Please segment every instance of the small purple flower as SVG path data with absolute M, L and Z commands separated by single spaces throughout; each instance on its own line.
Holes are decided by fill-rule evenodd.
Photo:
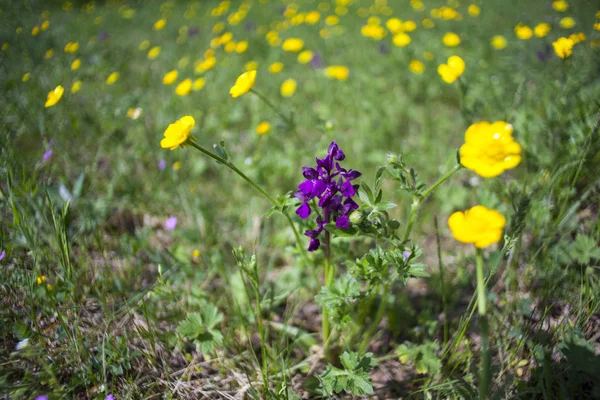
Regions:
M 312 68 L 317 69 L 322 69 L 323 67 L 323 62 L 321 56 L 317 53 L 316 52 L 311 60 L 311 64 Z
M 409 251 L 404 251 L 402 254 L 404 261 L 405 265 L 407 263 L 412 253 Z
M 53 149 L 50 149 L 44 153 L 42 159 L 42 161 L 46 161 L 51 158 L 51 157 L 53 153 Z
M 48 396 L 46 395 L 40 395 L 36 397 L 35 400 L 48 400 Z
M 4 258 L 6 255 L 6 250 L 2 250 L 2 252 L 0 252 L 0 260 L 4 259 Z
M 305 231 L 305 235 L 311 238 L 308 250 L 312 252 L 320 247 L 318 236 L 322 233 L 326 225 L 335 219 L 336 228 L 345 229 L 350 227 L 349 215 L 359 207 L 351 197 L 355 195 L 359 185 L 351 183 L 362 175 L 359 171 L 343 169 L 339 163 L 345 159 L 345 155 L 334 140 L 329 146 L 327 156 L 322 159 L 316 158 L 316 167 L 302 167 L 302 174 L 306 180 L 299 184 L 295 197 L 303 202 L 295 212 L 303 219 L 307 219 L 311 213 L 310 201 L 317 199 L 318 206 L 322 211 L 322 215 L 318 213 L 316 220 L 318 228 Z
M 105 399 L 106 400 L 115 400 L 115 398 L 113 394 L 108 394 Z
M 172 216 L 171 216 L 166 220 L 165 225 L 165 229 L 171 231 L 173 231 L 176 227 L 178 221 L 176 217 Z
M 166 165 L 166 161 L 162 159 L 158 161 L 158 169 L 162 171 L 163 170 L 165 169 Z

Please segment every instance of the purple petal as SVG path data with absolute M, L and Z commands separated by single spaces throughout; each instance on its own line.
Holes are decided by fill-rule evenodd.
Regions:
M 316 169 L 309 167 L 303 167 L 302 169 L 302 173 L 305 178 L 308 179 L 314 179 L 318 178 L 318 174 L 316 170 Z
M 328 186 L 326 183 L 321 180 L 315 180 L 314 182 L 314 186 L 312 194 L 313 197 L 316 197 L 321 196 Z
M 173 231 L 176 227 L 178 221 L 176 217 L 172 216 L 171 216 L 166 220 L 165 225 L 165 229 L 171 231 Z
M 404 251 L 403 253 L 402 251 L 403 260 L 404 258 L 404 263 L 408 263 L 407 262 L 412 253 L 409 251 Z
M 344 215 L 339 217 L 338 217 L 336 221 L 336 227 L 340 229 L 347 229 L 349 226 L 349 220 L 348 216 Z
M 36 397 L 35 400 L 48 400 L 48 396 L 46 395 L 40 395 Z
M 304 202 L 296 211 L 296 214 L 301 217 L 300 218 L 304 219 L 308 218 L 311 212 L 310 205 L 309 207 L 308 203 Z
M 311 180 L 305 180 L 305 181 L 298 185 L 298 190 L 306 195 L 312 196 L 313 191 L 314 187 L 314 182 Z
M 161 170 L 161 171 L 165 169 L 166 165 L 166 161 L 161 159 L 160 161 L 159 159 L 158 165 L 158 169 Z
M 348 197 L 354 196 L 356 192 L 355 191 L 353 186 L 350 181 L 346 181 L 345 184 L 344 182 L 340 188 L 340 191 L 343 196 Z
M 115 398 L 113 394 L 108 394 L 105 399 L 106 400 L 115 400 Z
M 0 260 L 1 260 L 5 257 L 6 253 L 5 249 L 4 251 L 3 249 L 1 253 L 0 251 Z
M 42 158 L 43 161 L 47 161 L 52 155 L 54 150 L 50 149 L 49 150 L 45 152 Z
M 345 159 L 345 155 L 343 151 L 340 149 L 338 149 L 336 156 L 335 154 L 335 159 L 339 161 L 341 161 Z
M 316 250 L 320 247 L 320 241 L 317 239 L 311 239 L 308 249 L 309 252 L 312 252 Z
M 346 178 L 346 179 L 351 181 L 356 179 L 361 176 L 362 176 L 362 173 L 356 170 L 351 170 L 341 174 Z
M 298 191 L 294 194 L 296 198 L 303 202 L 307 202 L 311 200 L 314 197 L 310 195 L 307 195 L 304 193 L 300 191 Z

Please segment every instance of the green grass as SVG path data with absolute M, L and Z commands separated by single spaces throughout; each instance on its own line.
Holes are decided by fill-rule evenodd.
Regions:
M 567 13 L 555 12 L 547 1 L 485 1 L 477 18 L 469 15 L 466 2 L 425 1 L 426 11 L 413 10 L 409 1 L 387 0 L 393 17 L 418 22 L 408 47 L 394 47 L 390 32 L 379 41 L 362 36 L 363 9 L 387 22 L 385 2 L 354 0 L 327 39 L 319 35 L 327 15 L 334 14 L 335 2 L 297 1 L 301 13 L 330 6 L 315 26 L 304 23 L 280 30 L 280 38 L 298 37 L 321 58 L 323 66 L 345 65 L 351 70 L 347 81 L 338 81 L 264 39 L 271 26 L 290 19 L 281 13 L 291 1 L 234 2 L 223 16 L 210 15 L 219 2 L 164 3 L 152 1 L 73 3 L 71 11 L 51 2 L 1 2 L 0 42 L 9 44 L 0 54 L 0 252 L 5 251 L 0 263 L 0 393 L 7 399 L 30 399 L 46 393 L 50 398 L 185 398 L 312 398 L 360 395 L 377 398 L 475 398 L 482 386 L 481 324 L 489 321 L 491 366 L 488 398 L 533 399 L 600 398 L 600 289 L 599 276 L 600 94 L 598 6 L 590 1 L 570 1 Z M 378 236 L 334 237 L 331 248 L 332 283 L 324 281 L 326 252 L 306 253 L 305 229 L 314 229 L 314 219 L 302 220 L 293 213 L 298 204 L 287 197 L 303 179 L 301 169 L 323 156 L 334 139 L 345 152 L 344 167 L 362 171 L 361 181 L 373 188 L 379 166 L 387 166 L 381 186 L 384 201 L 398 205 L 384 213 L 373 212 L 370 221 L 397 220 L 400 228 Z M 390 154 L 401 154 L 403 163 L 427 189 L 454 166 L 468 125 L 481 120 L 510 122 L 524 153 L 520 166 L 490 180 L 463 168 L 422 200 L 407 241 L 401 240 L 409 222 L 412 202 L 424 193 L 393 179 Z M 453 238 L 446 222 L 451 214 L 478 204 L 498 210 L 508 219 L 501 242 L 482 251 L 487 315 L 477 315 L 476 251 Z M 284 207 L 271 213 L 272 203 L 230 169 L 192 148 L 160 149 L 165 127 L 185 115 L 194 116 L 196 144 L 208 150 L 223 142 L 230 161 Z M 193 66 L 210 47 L 215 23 L 223 22 L 235 41 L 248 40 L 248 50 L 241 55 L 215 47 L 216 67 L 199 76 Z M 259 63 L 255 89 L 296 122 L 292 128 L 252 92 L 234 100 L 227 92 L 250 60 Z M 162 85 L 163 74 L 178 68 L 179 79 L 205 77 L 205 87 L 184 97 L 175 95 L 175 85 Z M 455 54 L 466 62 L 465 74 L 454 84 L 443 83 L 436 68 Z M 552 50 L 552 41 L 579 31 L 587 36 L 563 61 Z M 519 22 L 533 27 L 543 21 L 553 26 L 547 37 L 518 40 L 513 30 Z M 433 18 L 436 27 L 425 29 L 420 22 L 436 8 L 451 5 L 462 14 L 462 20 Z M 377 267 L 362 257 L 378 248 L 393 262 Z M 66 91 L 56 106 L 44 109 L 47 93 L 60 84 Z M 322 303 L 326 303 L 332 335 L 325 345 L 322 340 Z M 296 94 L 282 98 L 279 85 L 290 77 L 298 82 Z M 440 38 L 451 30 L 463 39 L 459 47 L 445 48 Z M 138 47 L 145 39 L 162 50 L 154 61 Z M 248 4 L 247 17 L 235 26 L 226 17 Z M 489 42 L 495 34 L 507 37 L 508 48 L 496 51 Z M 409 248 L 417 257 L 403 271 L 399 254 Z M 423 75 L 412 74 L 407 65 L 415 58 L 426 64 Z M 270 134 L 257 135 L 256 126 L 265 119 L 273 125 Z M 276 60 L 286 64 L 281 74 L 270 74 L 267 67 Z M 43 22 L 46 9 L 49 28 L 32 37 L 31 29 Z M 566 15 L 577 21 L 572 29 L 562 29 L 558 22 Z M 362 230 L 373 208 L 360 198 L 363 214 Z M 79 42 L 75 55 L 63 52 L 66 42 Z M 115 70 L 121 75 L 114 85 L 106 85 L 106 77 Z M 164 229 L 169 215 L 179 219 L 175 230 Z M 151 28 L 162 16 L 168 21 L 163 31 Z M 285 214 L 302 236 L 299 247 Z M 138 119 L 128 118 L 128 109 L 142 109 Z M 71 84 L 80 79 L 81 91 L 70 93 Z M 78 57 L 82 67 L 73 72 L 69 65 Z M 43 58 L 49 48 L 55 50 L 52 59 Z M 41 158 L 52 147 L 50 159 Z

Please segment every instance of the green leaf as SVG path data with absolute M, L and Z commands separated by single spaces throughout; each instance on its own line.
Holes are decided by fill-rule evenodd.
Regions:
M 360 295 L 360 284 L 354 279 L 347 275 L 344 275 L 334 282 L 332 286 L 328 287 L 324 286 L 314 299 L 318 302 L 317 303 L 328 309 L 330 317 L 335 320 L 341 320 L 344 316 L 348 314 L 351 306 Z
M 207 304 L 200 313 L 189 313 L 184 321 L 179 324 L 177 331 L 180 335 L 199 344 L 202 352 L 208 353 L 214 351 L 214 345 L 222 345 L 223 335 L 213 328 L 222 321 L 223 317 L 215 306 L 211 304 Z
M 327 396 L 331 396 L 335 393 L 339 393 L 345 391 L 355 396 L 371 395 L 373 392 L 369 370 L 377 364 L 370 353 L 368 353 L 362 357 L 353 352 L 344 352 L 340 358 L 342 364 L 345 369 L 340 369 L 328 364 L 324 372 L 319 376 L 322 386 L 323 394 Z

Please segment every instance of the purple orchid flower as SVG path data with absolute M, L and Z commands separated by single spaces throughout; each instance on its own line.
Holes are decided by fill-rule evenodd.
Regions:
M 53 149 L 50 149 L 44 153 L 42 159 L 42 161 L 46 161 L 51 158 L 51 157 L 53 153 Z
M 347 170 L 341 167 L 339 162 L 345 160 L 345 155 L 334 140 L 329 146 L 327 156 L 322 159 L 316 158 L 316 168 L 310 167 L 302 167 L 302 174 L 306 180 L 299 184 L 295 197 L 303 202 L 295 212 L 303 219 L 307 219 L 312 211 L 309 202 L 316 198 L 318 206 L 323 212 L 316 217 L 317 229 L 308 230 L 303 233 L 311 239 L 308 250 L 312 252 L 320 248 L 320 242 L 318 238 L 327 224 L 334 220 L 337 228 L 346 229 L 350 226 L 349 215 L 359 207 L 352 198 L 357 192 L 359 185 L 350 183 L 362 175 L 358 170 Z

